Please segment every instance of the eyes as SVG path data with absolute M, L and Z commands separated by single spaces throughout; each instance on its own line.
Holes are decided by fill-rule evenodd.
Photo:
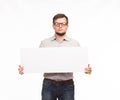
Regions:
M 57 22 L 53 23 L 53 24 L 58 27 L 62 26 L 63 27 L 68 25 L 68 23 L 60 23 Z

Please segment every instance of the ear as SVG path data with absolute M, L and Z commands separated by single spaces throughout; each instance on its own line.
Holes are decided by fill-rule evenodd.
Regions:
M 52 25 L 53 29 L 55 29 L 55 27 L 56 26 Z

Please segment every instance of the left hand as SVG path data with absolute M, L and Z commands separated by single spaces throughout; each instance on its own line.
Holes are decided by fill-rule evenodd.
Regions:
M 85 73 L 87 74 L 91 74 L 92 71 L 92 67 L 91 69 L 90 64 L 88 64 L 88 65 L 85 69 Z

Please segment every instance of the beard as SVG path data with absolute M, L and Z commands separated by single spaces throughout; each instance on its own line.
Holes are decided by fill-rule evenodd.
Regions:
M 60 36 L 64 36 L 66 33 L 67 32 L 61 33 L 56 32 L 56 34 Z

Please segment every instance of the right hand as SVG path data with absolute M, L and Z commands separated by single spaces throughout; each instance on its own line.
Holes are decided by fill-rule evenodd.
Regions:
M 24 70 L 23 66 L 19 65 L 18 72 L 19 70 L 19 74 L 23 75 L 24 74 L 23 70 Z

